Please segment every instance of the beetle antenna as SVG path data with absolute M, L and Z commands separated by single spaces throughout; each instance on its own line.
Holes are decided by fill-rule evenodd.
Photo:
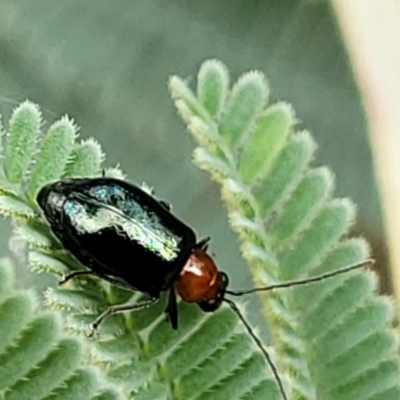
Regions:
M 245 290 L 226 290 L 226 294 L 234 296 L 240 296 L 257 292 L 274 290 L 275 289 L 287 288 L 312 283 L 318 282 L 326 279 L 331 278 L 343 273 L 346 273 L 353 270 L 361 268 L 367 265 L 372 265 L 375 261 L 372 259 L 369 259 L 362 261 L 340 269 L 320 275 L 313 277 L 298 280 L 294 280 L 276 284 L 264 287 L 259 287 L 251 289 Z
M 285 392 L 281 378 L 278 372 L 277 368 L 273 362 L 270 355 L 264 347 L 260 339 L 254 332 L 252 328 L 243 315 L 240 311 L 236 304 L 231 300 L 223 297 L 223 301 L 226 302 L 235 313 L 241 321 L 247 331 L 261 351 L 266 359 L 269 366 L 273 374 L 278 386 L 283 400 L 289 400 Z

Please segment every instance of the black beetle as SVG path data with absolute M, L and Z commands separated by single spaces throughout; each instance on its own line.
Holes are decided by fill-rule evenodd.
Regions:
M 147 306 L 156 301 L 162 291 L 169 290 L 170 294 L 167 308 L 167 312 L 173 328 L 177 329 L 176 292 L 187 302 L 195 302 L 205 311 L 214 312 L 221 304 L 228 281 L 227 274 L 218 271 L 211 257 L 206 253 L 208 238 L 197 242 L 194 231 L 171 213 L 167 203 L 156 200 L 153 196 L 137 186 L 122 180 L 107 177 L 61 180 L 43 187 L 38 194 L 37 200 L 52 230 L 64 247 L 68 250 L 88 269 L 74 272 L 64 278 L 63 282 L 79 275 L 96 275 L 113 283 L 148 294 L 151 299 L 136 305 L 136 308 Z
M 161 292 L 169 290 L 169 298 L 166 311 L 173 328 L 177 329 L 178 321 L 176 291 L 184 301 L 196 303 L 206 312 L 212 312 L 218 309 L 224 300 L 238 316 L 251 336 L 265 356 L 278 384 L 283 400 L 287 399 L 280 376 L 268 353 L 233 301 L 225 297 L 226 293 L 235 296 L 316 282 L 363 266 L 372 261 L 367 260 L 333 272 L 306 279 L 281 283 L 270 286 L 241 291 L 227 291 L 228 277 L 224 272 L 219 272 L 213 260 L 207 253 L 209 238 L 197 241 L 194 231 L 171 213 L 169 205 L 141 188 L 122 180 L 103 176 L 96 178 L 85 178 L 63 179 L 44 186 L 37 195 L 37 201 L 52 231 L 66 249 L 88 269 L 75 271 L 66 276 L 61 283 L 80 275 L 95 275 L 112 283 L 148 294 L 150 299 L 137 303 L 112 306 L 98 317 L 92 326 L 94 330 L 110 314 L 147 307 L 158 300 Z

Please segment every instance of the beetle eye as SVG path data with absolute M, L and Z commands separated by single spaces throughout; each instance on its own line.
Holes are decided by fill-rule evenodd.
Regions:
M 229 283 L 229 279 L 228 275 L 224 272 L 220 272 L 219 274 L 220 280 L 220 285 L 221 289 L 225 290 Z
M 217 310 L 220 307 L 221 303 L 221 299 L 217 298 L 218 299 L 211 299 L 205 302 L 199 303 L 200 308 L 205 312 L 213 312 Z

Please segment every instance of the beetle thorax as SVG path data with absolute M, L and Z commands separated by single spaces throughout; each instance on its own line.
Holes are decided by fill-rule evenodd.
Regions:
M 174 285 L 178 293 L 184 301 L 189 302 L 197 303 L 206 311 L 212 311 L 219 307 L 227 285 L 227 276 L 223 273 L 219 272 L 212 258 L 204 251 L 199 249 L 195 249 L 190 256 L 180 274 Z

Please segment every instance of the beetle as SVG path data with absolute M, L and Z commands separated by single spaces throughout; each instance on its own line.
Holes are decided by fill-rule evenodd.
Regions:
M 209 238 L 198 241 L 193 230 L 173 215 L 168 204 L 157 199 L 139 187 L 122 180 L 106 177 L 97 178 L 61 180 L 43 187 L 38 193 L 37 201 L 54 234 L 66 249 L 83 265 L 90 268 L 73 272 L 63 278 L 63 283 L 79 275 L 94 275 L 121 286 L 148 294 L 149 300 L 138 304 L 136 308 L 147 307 L 159 299 L 161 292 L 169 290 L 169 297 L 167 311 L 172 327 L 176 329 L 178 325 L 176 302 L 176 291 L 184 301 L 197 303 L 205 311 L 211 312 L 220 307 L 228 282 L 227 274 L 218 271 L 212 259 L 206 252 Z
M 94 178 L 75 178 L 63 179 L 46 185 L 39 190 L 37 197 L 37 202 L 52 231 L 61 243 L 86 269 L 74 271 L 64 277 L 60 284 L 81 275 L 93 275 L 117 285 L 147 294 L 150 299 L 130 304 L 112 305 L 96 319 L 92 326 L 94 331 L 108 315 L 120 312 L 148 307 L 159 299 L 161 292 L 169 291 L 166 312 L 173 328 L 178 328 L 177 293 L 184 301 L 198 304 L 204 312 L 215 312 L 225 301 L 238 316 L 253 339 L 264 355 L 274 375 L 283 399 L 288 400 L 280 376 L 266 349 L 234 302 L 225 295 L 239 296 L 260 291 L 265 291 L 316 282 L 363 266 L 372 261 L 368 260 L 326 274 L 301 280 L 280 283 L 270 286 L 239 291 L 227 290 L 229 280 L 227 274 L 218 270 L 213 260 L 207 252 L 209 238 L 198 241 L 194 230 L 172 214 L 168 204 L 155 198 L 153 194 L 135 185 L 119 179 L 103 176 Z

